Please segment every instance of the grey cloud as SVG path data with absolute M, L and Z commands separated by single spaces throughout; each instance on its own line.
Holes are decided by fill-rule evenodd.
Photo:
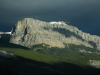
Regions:
M 71 22 L 72 25 L 76 26 L 84 31 L 93 33 L 94 34 L 94 32 L 91 31 L 98 31 L 100 31 L 93 28 L 100 27 L 100 21 L 99 23 L 100 17 L 100 8 L 99 10 L 100 6 L 100 0 L 0 0 L 0 30 L 3 26 L 3 25 L 12 27 L 13 25 L 14 27 L 15 22 L 16 22 L 21 19 L 25 17 L 31 17 L 33 18 L 42 20 L 47 21 L 57 21 L 62 20 L 66 21 Z M 99 33 L 98 35 L 100 35 Z M 96 32 L 95 33 L 96 34 Z

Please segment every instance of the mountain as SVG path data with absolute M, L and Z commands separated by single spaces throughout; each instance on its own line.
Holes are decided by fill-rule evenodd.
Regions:
M 99 45 L 100 41 L 100 37 L 95 35 L 91 35 L 83 32 L 77 28 L 71 25 L 69 25 L 62 21 L 56 22 L 46 22 L 29 18 L 25 18 L 17 23 L 13 28 L 11 32 L 0 32 L 0 75 L 40 75 L 44 74 L 67 75 L 71 75 L 75 74 L 80 75 L 100 75 L 100 49 Z
M 83 45 L 87 47 L 94 48 L 100 50 L 100 37 L 95 35 L 91 35 L 88 33 L 83 32 L 76 27 L 75 27 L 71 25 L 69 25 L 62 21 L 56 22 L 46 22 L 38 20 L 31 18 L 26 18 L 20 21 L 18 21 L 18 22 L 13 28 L 11 34 L 10 42 L 16 44 L 17 44 L 30 48 L 35 45 L 40 44 L 45 44 L 50 46 L 48 47 L 52 47 L 65 48 L 66 46 L 66 45 L 70 44 L 79 45 Z

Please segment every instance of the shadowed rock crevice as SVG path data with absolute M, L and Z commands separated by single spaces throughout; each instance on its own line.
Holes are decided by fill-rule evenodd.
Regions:
M 88 41 L 90 45 L 94 46 L 92 47 L 96 49 L 97 47 L 96 43 L 95 43 L 92 41 Z
M 83 40 L 81 41 L 86 41 L 84 39 L 73 32 L 70 31 L 63 28 L 53 28 L 53 31 L 56 31 L 60 33 L 60 34 L 64 34 L 66 38 L 73 36 L 77 38 L 78 39 Z
M 26 26 L 24 33 L 25 36 L 27 33 L 27 28 Z

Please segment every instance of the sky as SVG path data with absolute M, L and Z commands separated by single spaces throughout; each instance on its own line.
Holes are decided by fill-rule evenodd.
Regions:
M 100 37 L 100 0 L 0 0 L 0 31 L 11 31 L 12 28 L 17 22 L 18 21 L 24 18 L 31 18 L 38 19 L 40 20 L 49 22 L 54 21 L 61 21 L 70 22 L 70 24 L 78 28 L 84 32 L 91 33 L 89 34 L 95 35 L 99 35 Z

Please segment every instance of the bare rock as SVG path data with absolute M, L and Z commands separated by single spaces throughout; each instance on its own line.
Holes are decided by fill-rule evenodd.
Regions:
M 97 68 L 100 68 L 100 60 L 89 60 L 90 65 Z
M 14 58 L 15 59 L 16 58 L 14 54 L 6 52 L 7 51 L 0 50 L 0 56 L 8 58 Z
M 43 43 L 52 46 L 50 47 L 55 47 L 64 48 L 65 46 L 65 44 L 69 44 L 82 45 L 93 48 L 96 48 L 100 50 L 100 37 L 95 35 L 91 35 L 87 33 L 82 32 L 82 31 L 75 27 L 71 25 L 69 25 L 62 21 L 56 22 L 46 22 L 38 20 L 36 20 L 32 18 L 26 18 L 20 21 L 18 21 L 18 22 L 13 29 L 11 33 L 11 35 L 10 42 L 12 43 L 21 45 L 27 47 L 31 48 L 34 45 L 39 44 L 43 44 Z

